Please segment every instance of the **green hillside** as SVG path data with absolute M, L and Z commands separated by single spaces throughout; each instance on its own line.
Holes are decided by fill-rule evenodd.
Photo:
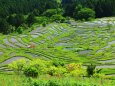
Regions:
M 113 0 L 0 0 L 0 86 L 114 86 L 115 82 L 115 11 L 114 7 L 115 1 Z

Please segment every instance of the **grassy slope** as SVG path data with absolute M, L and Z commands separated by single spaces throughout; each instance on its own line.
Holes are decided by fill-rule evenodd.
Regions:
M 110 65 L 115 63 L 113 62 L 108 62 L 110 63 L 104 62 L 98 62 L 101 60 L 114 59 L 115 54 L 113 53 L 115 48 L 114 49 L 115 45 L 113 43 L 110 48 L 105 49 L 104 52 L 101 52 L 95 53 L 99 50 L 104 48 L 102 47 L 108 46 L 108 42 L 114 41 L 115 31 L 115 26 L 111 26 L 111 29 L 108 29 L 108 27 L 100 28 L 89 28 L 85 29 L 85 31 L 83 30 L 83 33 L 87 35 L 80 35 L 82 34 L 78 32 L 82 30 L 82 29 L 77 28 L 75 27 L 69 26 L 65 24 L 55 24 L 55 23 L 50 25 L 45 28 L 42 28 L 48 31 L 49 29 L 49 32 L 45 34 L 44 33 L 41 37 L 33 38 L 31 36 L 30 34 L 26 34 L 28 35 L 28 38 L 24 38 L 23 36 L 22 41 L 26 44 L 30 44 L 28 43 L 33 42 L 37 43 L 37 45 L 35 49 L 29 49 L 21 48 L 17 49 L 10 47 L 7 44 L 7 48 L 4 48 L 0 47 L 0 51 L 4 52 L 4 53 L 1 57 L 0 62 L 2 62 L 8 59 L 13 57 L 13 56 L 9 56 L 10 53 L 15 52 L 15 54 L 14 56 L 24 56 L 30 59 L 33 59 L 33 56 L 29 54 L 24 53 L 26 52 L 30 52 L 44 58 L 49 58 L 49 59 L 57 57 L 56 58 L 62 59 L 68 62 L 68 61 L 70 62 L 74 61 L 75 62 L 82 62 L 85 64 L 94 63 L 99 65 L 101 64 L 105 65 L 103 64 Z M 102 70 L 102 73 L 109 74 L 114 74 L 114 68 L 110 68 L 110 69 L 107 68 Z M 78 51 L 82 51 L 85 50 L 93 50 L 93 52 L 89 53 L 92 55 L 82 55 L 78 53 Z M 3 41 L 4 38 L 9 38 L 13 35 L 6 36 L 2 35 L 0 37 L 0 44 L 2 44 L 6 46 Z M 4 76 L 4 78 L 3 82 L 5 82 L 7 78 L 14 77 L 19 77 L 17 76 L 11 76 L 0 75 L 2 77 Z M 54 45 L 59 43 L 65 43 L 70 45 L 68 46 L 64 45 L 58 46 L 56 46 Z M 60 30 L 61 26 L 65 28 L 67 30 L 69 30 L 69 33 L 65 31 L 63 32 Z M 12 78 L 7 84 L 12 82 L 16 78 Z M 52 30 L 52 26 L 56 28 L 57 32 Z M 52 35 L 53 37 L 53 38 L 49 40 L 47 37 Z M 46 43 L 38 43 L 42 40 L 46 41 L 44 42 Z M 59 33 L 59 35 L 57 36 L 53 33 Z M 23 34 L 27 33 L 29 31 L 25 31 Z M 69 50 L 69 48 L 74 48 L 71 50 Z M 95 33 L 93 36 L 92 32 Z M 18 35 L 17 38 L 21 36 L 19 35 Z M 33 26 L 34 28 L 37 26 Z M 12 86 L 16 86 L 14 85 L 12 84 Z M 2 86 L 6 86 L 8 85 L 4 85 Z M 31 38 L 32 38 L 32 40 L 30 40 Z M 15 81 L 14 84 L 16 84 Z M 62 50 L 65 49 L 67 50 Z M 47 40 L 44 40 L 45 39 Z M 71 45 L 72 44 L 74 45 Z
M 74 86 L 78 85 L 83 86 L 95 86 L 93 85 L 98 86 L 114 86 L 115 82 L 112 80 L 105 79 L 93 78 L 87 78 L 73 77 L 60 78 L 52 77 L 45 75 L 47 76 L 42 76 L 40 77 L 31 81 L 30 79 L 29 81 L 29 78 L 23 76 L 11 75 L 2 74 L 2 76 L 0 73 L 0 85 L 3 86 L 30 86 L 31 83 L 33 81 L 33 83 L 36 81 L 36 83 L 41 83 L 41 84 L 37 86 L 46 86 L 48 85 L 44 85 L 42 84 L 48 83 L 49 79 L 51 81 L 55 81 L 59 84 L 63 84 L 62 86 Z M 58 85 L 60 86 L 62 85 Z

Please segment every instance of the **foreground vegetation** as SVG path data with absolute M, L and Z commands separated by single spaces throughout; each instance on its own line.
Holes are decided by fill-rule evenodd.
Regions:
M 56 86 L 66 86 L 66 84 L 74 86 L 73 84 L 89 86 L 93 84 L 93 85 L 102 86 L 100 85 L 109 86 L 113 86 L 114 82 L 114 69 L 115 71 L 114 64 L 114 55 L 115 57 L 114 48 L 114 32 L 115 34 L 114 27 L 115 29 L 114 22 L 114 17 L 111 18 L 109 18 L 97 19 L 93 21 L 87 22 L 77 22 L 77 26 L 75 21 L 71 20 L 71 24 L 61 23 L 52 23 L 46 26 L 47 27 L 40 26 L 37 29 L 29 29 L 29 33 L 27 34 L 28 30 L 20 34 L 1 35 L 0 38 L 0 52 L 1 56 L 0 63 L 1 61 L 0 68 L 1 77 L 1 81 L 5 82 L 6 84 L 5 84 L 1 82 L 1 84 L 6 86 L 14 80 L 15 82 L 10 85 L 12 86 L 16 86 L 19 82 L 19 86 L 23 85 L 27 86 L 32 84 L 39 86 L 42 82 L 43 86 L 53 86 L 48 84 L 56 84 Z M 89 66 L 89 69 L 86 67 L 91 64 L 96 65 L 96 69 L 95 66 L 91 67 Z M 11 77 L 17 77 L 7 81 L 5 81 L 6 79 Z M 26 59 L 27 61 L 24 60 L 16 62 L 12 62 L 20 59 Z M 34 23 L 33 28 L 34 28 L 38 27 L 38 25 Z M 101 25 L 97 23 L 94 22 L 101 22 Z M 61 82 L 64 78 L 65 82 Z M 89 81 L 92 80 L 92 83 Z M 24 77 L 23 79 L 20 77 Z M 69 84 L 68 80 L 70 80 Z M 108 82 L 108 84 L 104 83 Z M 105 22 L 107 23 L 102 23 Z M 95 24 L 95 29 L 94 27 Z M 36 59 L 39 58 L 41 59 Z M 11 75 L 6 75 L 9 74 Z M 32 77 L 31 79 L 29 78 Z M 98 82 L 100 83 L 95 83 Z
M 65 78 L 61 77 L 62 78 L 58 77 L 42 76 L 39 78 L 33 79 L 22 76 L 12 75 L 1 75 L 0 73 L 0 78 L 1 82 L 0 80 L 0 85 L 5 86 L 114 86 L 115 82 L 112 80 L 105 79 L 93 78 L 87 78 L 67 77 L 66 78 L 64 77 Z
M 90 75 L 92 69 L 86 71 L 86 68 L 84 68 L 83 69 L 82 64 L 78 63 L 68 63 L 70 64 L 65 63 L 62 61 L 56 59 L 48 61 L 46 60 L 36 59 L 32 61 L 33 60 L 26 60 L 22 59 L 14 62 L 8 65 L 8 69 L 13 71 L 9 72 L 7 70 L 7 72 L 0 74 L 0 85 L 5 86 L 114 86 L 115 83 L 113 79 L 112 81 L 112 78 L 108 76 L 106 76 L 102 73 L 97 72 L 98 70 L 94 68 L 93 71 L 93 76 L 92 74 L 89 78 L 87 71 L 90 71 Z

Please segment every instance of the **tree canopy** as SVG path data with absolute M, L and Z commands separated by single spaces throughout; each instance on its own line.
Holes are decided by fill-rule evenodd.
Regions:
M 0 0 L 0 18 L 3 20 L 0 20 L 0 30 L 1 28 L 0 32 L 5 33 L 12 32 L 12 30 L 4 31 L 9 28 L 9 29 L 13 28 L 14 31 L 17 31 L 17 28 L 21 26 L 23 24 L 25 24 L 30 27 L 33 24 L 37 21 L 40 22 L 40 24 L 45 24 L 49 22 L 64 22 L 66 17 L 71 17 L 77 20 L 83 20 L 81 19 L 89 20 L 89 19 L 97 17 L 97 18 L 104 17 L 115 16 L 115 11 L 114 7 L 115 3 L 115 0 Z M 37 16 L 37 20 L 36 19 Z

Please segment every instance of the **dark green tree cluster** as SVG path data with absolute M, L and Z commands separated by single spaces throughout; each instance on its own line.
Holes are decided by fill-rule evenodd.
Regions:
M 0 18 L 0 32 L 2 32 L 4 34 L 9 34 L 7 33 L 11 32 L 11 28 L 8 22 L 4 19 Z
M 65 10 L 65 15 L 68 16 L 66 15 L 74 17 L 73 16 L 73 14 L 76 7 L 77 6 L 80 4 L 85 7 L 93 9 L 96 13 L 96 17 L 102 17 L 115 16 L 115 8 L 114 10 L 115 6 L 115 0 L 62 0 L 62 5 Z
M 115 15 L 115 11 L 114 6 L 115 8 L 114 4 L 115 6 L 115 0 L 19 0 L 21 1 L 17 0 L 0 0 L 0 16 L 3 17 L 9 16 L 11 14 L 16 14 L 14 13 L 19 14 L 19 13 L 23 14 L 27 14 L 33 11 L 34 9 L 34 12 L 32 12 L 36 15 L 39 15 L 46 11 L 48 9 L 55 9 L 60 7 L 64 9 L 65 15 L 66 16 L 73 16 L 74 11 L 77 5 L 81 4 L 82 6 L 87 7 L 93 9 L 94 9 L 94 10 L 96 13 L 96 17 L 110 16 Z
M 23 15 L 19 14 L 13 14 L 15 15 L 11 15 L 7 18 L 7 22 L 12 25 L 16 27 L 18 27 L 25 22 L 24 17 Z
M 61 6 L 61 0 L 21 0 L 19 1 L 19 0 L 0 0 L 0 17 L 1 19 L 0 19 L 0 31 L 1 33 L 6 34 L 10 33 L 10 32 L 16 31 L 20 33 L 22 33 L 23 30 L 23 23 L 25 26 L 29 26 L 30 27 L 34 23 L 36 22 L 36 19 L 35 16 L 38 16 L 41 17 L 41 20 L 40 21 L 43 19 L 41 16 L 46 16 L 47 18 L 48 16 L 46 16 L 47 15 L 47 13 L 49 13 L 48 15 L 50 15 L 50 13 L 52 14 L 54 14 L 54 13 L 51 13 L 52 11 L 50 12 L 50 10 L 49 10 L 49 12 L 48 12 L 48 9 L 54 9 L 54 11 L 56 11 L 56 12 L 60 12 L 60 10 L 58 11 L 58 10 L 55 10 Z M 42 23 L 44 23 L 45 25 L 46 21 L 45 22 L 44 21 Z M 26 15 L 27 17 L 23 16 Z M 22 28 L 20 29 L 20 28 Z M 45 17 L 44 18 L 45 18 Z M 26 25 L 25 24 L 26 24 Z M 7 29 L 7 30 L 6 30 Z
M 78 5 L 75 9 L 73 16 L 75 19 L 80 20 L 87 20 L 85 21 L 90 20 L 95 18 L 95 11 L 91 9 L 86 7 L 82 7 L 82 5 Z
M 38 23 L 44 25 L 42 26 L 46 26 L 47 23 L 52 22 L 63 22 L 65 21 L 65 17 L 72 17 L 76 19 L 77 20 L 89 20 L 96 17 L 114 16 L 115 16 L 115 11 L 114 7 L 115 3 L 115 0 L 0 0 L 0 32 L 4 34 L 6 34 L 10 33 L 14 31 L 19 31 L 17 32 L 22 33 L 25 27 L 23 29 L 23 26 L 32 27 L 30 26 L 37 22 Z
M 38 9 L 40 13 L 42 13 L 46 10 L 52 8 L 58 8 L 59 4 L 59 1 L 58 3 L 59 0 L 0 0 L 0 16 L 5 17 L 9 15 L 10 14 L 15 14 L 13 13 L 19 14 L 19 13 L 23 14 L 27 14 L 31 12 L 35 9 Z

